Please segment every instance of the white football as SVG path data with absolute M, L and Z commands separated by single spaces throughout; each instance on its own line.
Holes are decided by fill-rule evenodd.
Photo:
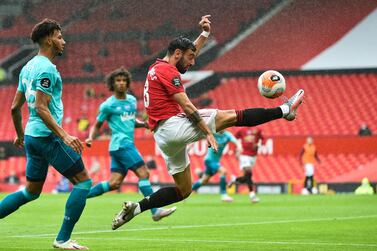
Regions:
M 272 98 L 270 99 L 276 98 L 282 95 L 284 92 L 286 88 L 286 84 L 285 79 L 283 75 L 277 71 L 273 70 L 268 70 L 261 74 L 258 80 L 258 88 L 261 95 L 267 98 Z

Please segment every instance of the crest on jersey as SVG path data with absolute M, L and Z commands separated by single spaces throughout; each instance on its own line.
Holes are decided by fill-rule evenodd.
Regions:
M 41 86 L 45 88 L 49 88 L 51 84 L 51 81 L 47 78 L 43 78 L 40 83 Z
M 181 81 L 179 77 L 174 77 L 172 80 L 173 85 L 177 87 L 179 87 L 181 85 Z

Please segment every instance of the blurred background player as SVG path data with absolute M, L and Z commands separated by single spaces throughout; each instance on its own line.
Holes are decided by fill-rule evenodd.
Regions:
M 134 144 L 134 128 L 146 127 L 145 123 L 136 119 L 137 107 L 137 102 L 135 97 L 127 93 L 131 83 L 131 74 L 123 68 L 119 68 L 110 73 L 106 78 L 106 84 L 108 88 L 114 94 L 100 105 L 98 116 L 95 123 L 90 130 L 89 136 L 86 140 L 86 145 L 91 146 L 93 139 L 99 135 L 102 125 L 106 119 L 112 132 L 109 148 L 111 159 L 111 175 L 108 181 L 101 182 L 91 188 L 87 198 L 95 197 L 110 191 L 119 189 L 123 181 L 127 174 L 128 170 L 132 170 L 139 179 L 138 185 L 140 190 L 144 196 L 148 196 L 153 193 L 149 178 L 149 172 L 145 165 L 144 160 Z M 168 216 L 174 212 L 176 208 L 174 207 L 169 209 L 161 209 L 151 208 L 152 220 L 157 221 L 164 217 Z
M 313 138 L 309 136 L 308 138 L 307 136 L 306 142 L 303 147 L 300 153 L 301 166 L 302 164 L 305 172 L 304 189 L 303 193 L 313 193 L 314 178 L 315 166 L 315 162 L 321 163 L 320 159 L 317 152 L 316 147 L 313 142 Z
M 187 145 L 205 138 L 210 147 L 217 153 L 218 145 L 213 134 L 233 126 L 242 126 L 251 127 L 274 120 L 283 118 L 289 121 L 295 120 L 297 109 L 304 99 L 304 90 L 300 89 L 285 103 L 278 107 L 272 108 L 252 108 L 241 110 L 228 110 L 206 109 L 198 110 L 189 99 L 182 84 L 180 74 L 184 74 L 195 63 L 195 59 L 208 38 L 211 29 L 209 15 L 204 15 L 198 24 L 202 28 L 202 32 L 194 42 L 182 36 L 172 40 L 169 44 L 166 56 L 162 59 L 157 59 L 155 63 L 150 66 L 144 88 L 144 104 L 149 118 L 148 123 L 150 128 L 154 133 L 154 138 L 166 162 L 169 174 L 173 176 L 175 185 L 161 188 L 137 203 L 132 201 L 124 202 L 121 211 L 113 218 L 112 229 L 114 230 L 131 220 L 134 216 L 152 208 L 160 207 L 181 201 L 189 196 L 192 190 L 191 171 Z
M 60 26 L 55 20 L 45 19 L 34 26 L 31 35 L 31 40 L 39 45 L 39 52 L 22 68 L 19 78 L 19 85 L 12 104 L 12 117 L 17 136 L 13 144 L 18 147 L 25 147 L 27 159 L 26 174 L 27 181 L 25 189 L 11 194 L 4 198 L 0 203 L 0 218 L 4 218 L 15 211 L 21 206 L 38 198 L 42 190 L 47 175 L 49 164 L 72 182 L 74 186 L 66 203 L 64 218 L 60 231 L 53 244 L 53 248 L 87 250 L 87 247 L 79 245 L 74 241 L 70 239 L 71 234 L 85 207 L 87 195 L 92 184 L 92 181 L 84 167 L 81 157 L 83 146 L 78 138 L 70 135 L 61 127 L 63 117 L 62 90 L 62 80 L 60 75 L 52 61 L 57 56 L 62 55 L 65 45 Z M 29 118 L 25 130 L 22 126 L 22 115 L 21 108 L 27 102 L 29 113 Z
M 264 144 L 265 142 L 261 129 L 257 128 L 249 128 L 245 127 L 240 130 L 236 133 L 236 137 L 241 140 L 242 144 L 242 152 L 239 158 L 240 168 L 243 172 L 243 176 L 237 177 L 233 177 L 228 186 L 235 184 L 247 184 L 249 191 L 249 196 L 250 200 L 254 203 L 259 202 L 260 199 L 257 197 L 253 186 L 254 186 L 252 178 L 252 170 L 255 165 L 257 159 L 258 149 L 260 144 Z
M 372 132 L 371 130 L 366 123 L 362 123 L 359 129 L 358 134 L 360 136 L 372 136 Z
M 373 195 L 374 193 L 373 187 L 371 186 L 367 177 L 364 177 L 362 180 L 361 185 L 355 190 L 355 194 L 358 195 Z
M 225 202 L 232 202 L 233 198 L 228 195 L 226 191 L 226 169 L 220 164 L 220 160 L 223 154 L 224 149 L 229 142 L 231 142 L 237 146 L 236 154 L 238 157 L 242 150 L 242 146 L 237 140 L 230 132 L 224 130 L 214 134 L 215 139 L 218 143 L 218 151 L 216 152 L 211 148 L 209 148 L 204 160 L 205 164 L 205 169 L 204 173 L 200 179 L 193 184 L 192 188 L 193 192 L 203 185 L 207 184 L 210 179 L 219 171 L 220 177 L 220 188 L 221 200 Z

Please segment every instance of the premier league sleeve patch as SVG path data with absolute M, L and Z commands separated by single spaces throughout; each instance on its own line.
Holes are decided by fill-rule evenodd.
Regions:
M 49 88 L 51 86 L 51 82 L 50 79 L 46 78 L 42 78 L 44 79 L 41 79 L 40 85 L 45 88 Z
M 181 81 L 179 77 L 174 77 L 172 80 L 172 84 L 177 87 L 181 86 Z

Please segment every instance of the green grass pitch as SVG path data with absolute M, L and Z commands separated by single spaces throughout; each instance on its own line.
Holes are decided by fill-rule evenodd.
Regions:
M 94 250 L 218 250 L 363 250 L 377 250 L 377 196 L 334 195 L 324 196 L 262 195 L 260 204 L 251 204 L 246 195 L 236 195 L 234 203 L 221 203 L 218 195 L 202 195 L 194 194 L 184 201 L 175 205 L 179 208 L 173 215 L 158 222 L 152 222 L 150 212 L 145 212 L 114 232 L 110 228 L 112 216 L 119 211 L 123 200 L 137 200 L 142 197 L 137 194 L 109 194 L 88 200 L 85 210 L 73 234 L 72 238 Z M 67 195 L 57 195 L 43 194 L 38 200 L 20 208 L 17 212 L 0 221 L 0 250 L 54 250 L 51 246 L 60 226 Z M 0 194 L 1 199 L 6 194 Z

